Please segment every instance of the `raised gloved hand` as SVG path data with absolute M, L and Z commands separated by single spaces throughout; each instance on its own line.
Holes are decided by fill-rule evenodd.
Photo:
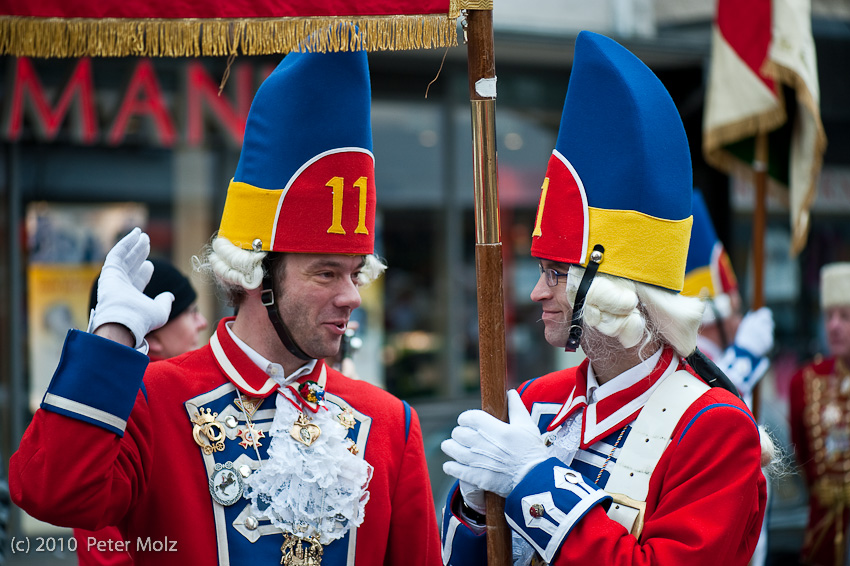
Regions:
M 758 358 L 766 355 L 774 346 L 774 324 L 772 312 L 769 308 L 763 307 L 755 311 L 748 312 L 743 318 L 738 328 L 734 341 L 735 345 L 747 351 Z
M 153 265 L 147 259 L 150 249 L 150 238 L 139 228 L 135 228 L 117 243 L 107 255 L 98 280 L 97 302 L 90 327 L 92 331 L 107 323 L 115 323 L 123 325 L 133 334 L 136 349 L 140 347 L 148 333 L 164 325 L 168 320 L 174 296 L 171 292 L 163 292 L 153 299 L 142 293 L 153 273 Z
M 458 418 L 458 426 L 454 428 L 450 439 L 445 440 L 441 445 L 442 451 L 455 460 L 444 463 L 443 468 L 446 473 L 478 488 L 506 497 L 532 468 L 549 457 L 544 441 L 515 389 L 507 393 L 509 423 L 504 422 L 481 410 L 464 411 Z

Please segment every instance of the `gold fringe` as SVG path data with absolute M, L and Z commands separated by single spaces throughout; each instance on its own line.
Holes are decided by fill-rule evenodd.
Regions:
M 493 10 L 493 0 L 458 0 L 459 5 L 460 9 L 467 10 Z
M 716 153 L 726 145 L 749 137 L 753 137 L 759 133 L 773 131 L 786 122 L 786 113 L 784 107 L 784 102 L 780 99 L 781 107 L 769 112 L 749 117 L 740 121 L 713 128 L 704 132 L 703 143 L 706 161 L 713 166 L 718 167 L 713 161 Z
M 457 5 L 453 3 L 449 14 L 346 17 L 301 17 L 295 18 L 232 20 L 183 20 L 73 19 L 0 16 L 0 55 L 36 57 L 119 57 L 124 56 L 181 57 L 280 54 L 296 51 L 320 52 L 365 49 L 369 51 L 424 49 L 457 46 Z M 357 31 L 353 33 L 350 26 L 357 26 Z

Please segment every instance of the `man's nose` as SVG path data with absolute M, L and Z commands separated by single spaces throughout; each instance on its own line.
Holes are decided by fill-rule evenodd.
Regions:
M 343 307 L 347 307 L 353 310 L 359 307 L 362 301 L 359 291 L 358 285 L 350 278 L 344 278 L 342 284 L 341 282 L 342 287 L 336 297 L 335 302 L 336 306 Z
M 536 284 L 532 290 L 530 297 L 532 301 L 538 302 L 546 299 L 551 298 L 551 289 L 546 282 L 545 275 L 541 273 Z

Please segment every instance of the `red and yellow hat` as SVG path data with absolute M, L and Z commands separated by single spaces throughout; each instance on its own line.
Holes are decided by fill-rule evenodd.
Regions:
M 244 250 L 364 255 L 373 253 L 376 194 L 370 111 L 371 94 L 367 55 L 362 51 L 327 53 L 290 53 L 261 85 L 249 111 L 239 163 L 228 190 L 218 235 Z
M 531 255 L 541 259 L 587 266 L 594 247 L 602 245 L 605 257 L 599 265 L 600 272 L 677 291 L 682 290 L 692 220 L 691 213 L 692 169 L 687 137 L 677 109 L 665 87 L 646 65 L 626 49 L 611 39 L 591 32 L 581 32 L 577 37 L 574 61 L 557 140 L 542 187 L 532 239 Z

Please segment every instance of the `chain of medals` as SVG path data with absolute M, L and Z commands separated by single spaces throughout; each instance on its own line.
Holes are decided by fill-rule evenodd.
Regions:
M 293 532 L 284 532 L 284 542 L 281 548 L 282 557 L 280 564 L 284 566 L 320 566 L 324 549 L 319 540 L 325 518 L 323 514 L 319 519 L 319 524 L 314 526 L 312 535 L 306 535 L 311 525 L 305 522 L 295 523 L 292 527 Z M 289 431 L 291 438 L 309 448 L 321 435 L 321 429 L 304 411 L 302 407 L 297 404 L 280 390 L 278 392 L 298 410 L 298 416 Z M 297 396 L 316 404 L 322 409 L 327 410 L 323 402 L 323 393 L 317 385 L 313 386 L 313 382 L 307 382 L 301 386 Z M 345 411 L 338 416 L 339 423 L 346 428 L 354 427 L 353 416 L 349 411 Z M 245 410 L 241 392 L 237 391 L 240 401 L 240 407 L 248 425 L 249 432 L 253 435 L 254 430 L 251 418 Z M 253 445 L 258 459 L 258 469 L 263 466 L 256 441 Z M 324 514 L 326 490 L 322 489 L 321 508 Z M 356 454 L 352 446 L 349 450 Z
M 281 548 L 281 566 L 320 566 L 323 553 L 323 547 L 319 541 L 324 518 L 322 515 L 319 520 L 319 524 L 314 527 L 314 535 L 306 536 L 309 525 L 305 523 L 293 525 L 293 529 L 300 531 L 297 533 L 284 533 L 284 542 Z M 298 410 L 298 416 L 290 429 L 290 437 L 309 448 L 321 435 L 321 428 L 308 417 L 302 408 L 280 390 L 278 392 Z M 324 513 L 324 506 L 326 490 L 322 489 L 322 513 Z M 317 403 L 321 400 L 314 397 Z M 320 404 L 322 408 L 328 409 Z
M 320 539 L 325 518 L 322 514 L 310 537 L 306 534 L 312 525 L 304 521 L 299 521 L 292 525 L 292 532 L 284 532 L 284 543 L 281 548 L 282 555 L 281 566 L 320 566 L 324 549 Z M 224 450 L 225 428 L 216 419 L 219 413 L 211 413 L 210 409 L 201 408 L 193 415 L 193 438 L 207 456 Z M 244 476 L 251 474 L 250 469 L 236 471 L 231 461 L 224 464 L 216 464 L 214 473 L 210 480 L 210 491 L 216 501 L 223 505 L 231 505 L 242 496 L 241 478 L 237 474 Z M 264 433 L 255 429 L 252 417 L 259 404 L 256 400 L 246 401 L 241 392 L 237 389 L 238 401 L 234 403 L 241 412 L 248 427 L 237 435 L 243 438 L 242 447 L 252 446 L 257 457 L 257 471 L 262 468 L 262 459 L 259 449 Z M 309 448 L 321 435 L 322 430 L 303 409 L 281 390 L 277 391 L 298 410 L 298 416 L 289 431 L 291 438 Z M 314 381 L 302 383 L 298 390 L 290 387 L 300 402 L 308 401 L 316 405 L 318 409 L 328 410 L 323 401 L 324 392 Z M 336 417 L 341 426 L 351 430 L 356 424 L 352 410 L 346 409 Z M 324 514 L 326 490 L 322 489 L 321 508 Z M 359 450 L 353 441 L 348 451 L 356 455 Z M 229 485 L 234 493 L 220 494 L 216 490 L 224 492 Z

